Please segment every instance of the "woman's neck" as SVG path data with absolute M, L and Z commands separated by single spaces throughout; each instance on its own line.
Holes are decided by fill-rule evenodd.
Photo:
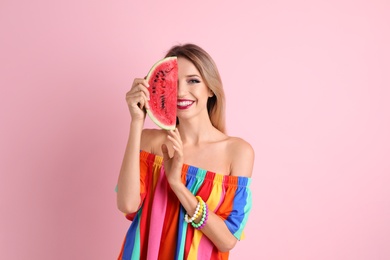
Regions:
M 218 130 L 214 127 L 209 119 L 207 120 L 180 120 L 178 128 L 183 144 L 198 145 L 204 142 L 208 142 L 213 140 L 213 138 Z

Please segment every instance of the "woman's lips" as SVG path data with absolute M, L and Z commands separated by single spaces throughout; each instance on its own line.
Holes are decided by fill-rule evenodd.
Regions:
M 189 100 L 178 100 L 177 103 L 177 108 L 180 109 L 186 109 L 190 107 L 194 102 L 195 101 Z

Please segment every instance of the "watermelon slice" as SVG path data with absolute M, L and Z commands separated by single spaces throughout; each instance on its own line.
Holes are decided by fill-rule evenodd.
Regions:
M 146 78 L 149 84 L 149 90 L 150 96 L 149 105 L 149 109 L 147 109 L 147 113 L 154 123 L 158 125 L 161 129 L 172 130 L 176 128 L 177 93 L 178 72 L 177 57 L 169 57 L 161 60 L 154 64 L 154 65 L 149 72 Z

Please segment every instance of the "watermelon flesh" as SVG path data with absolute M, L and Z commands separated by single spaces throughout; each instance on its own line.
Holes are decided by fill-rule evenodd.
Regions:
M 150 101 L 148 101 L 149 105 L 149 109 L 147 109 L 147 113 L 154 123 L 163 129 L 172 130 L 176 128 L 177 95 L 178 72 L 177 57 L 167 57 L 157 62 L 150 70 L 146 78 L 149 84 Z

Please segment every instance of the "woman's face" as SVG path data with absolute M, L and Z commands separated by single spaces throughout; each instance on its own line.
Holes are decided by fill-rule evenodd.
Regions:
M 207 102 L 210 95 L 210 90 L 205 84 L 199 72 L 192 62 L 184 58 L 180 57 L 178 59 L 178 91 L 177 116 L 180 118 L 187 118 L 195 116 L 205 112 L 208 117 L 207 110 Z

